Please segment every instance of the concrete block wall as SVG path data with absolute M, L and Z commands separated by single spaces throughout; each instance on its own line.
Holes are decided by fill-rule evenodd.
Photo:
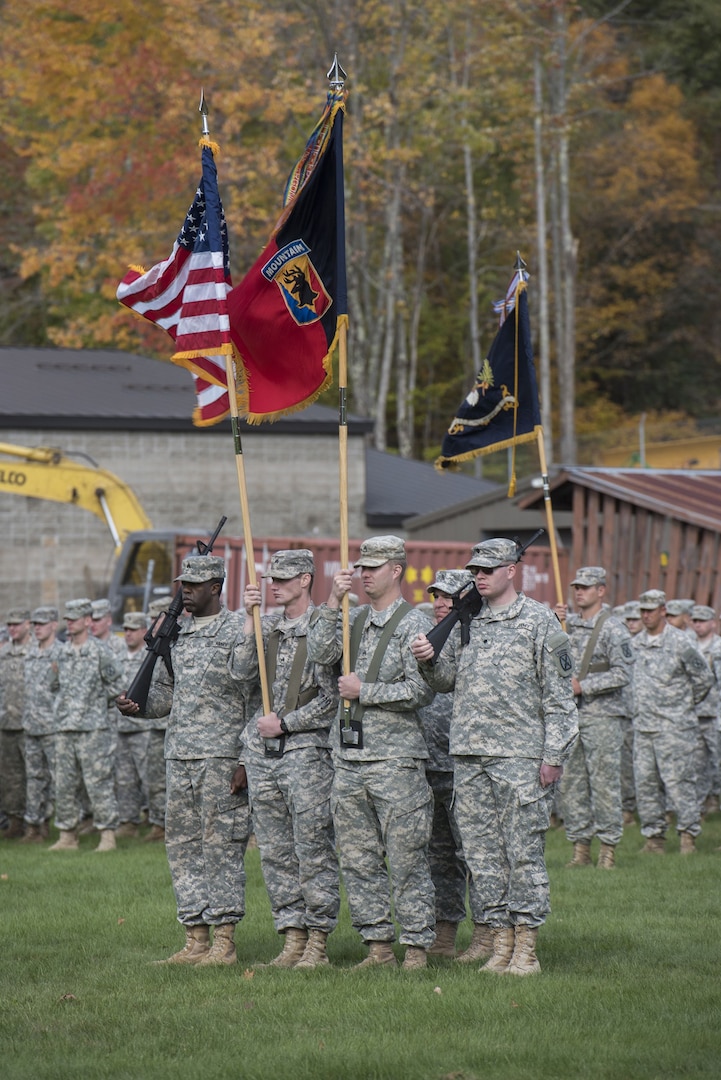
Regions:
M 114 473 L 132 488 L 156 528 L 181 530 L 212 530 L 223 513 L 228 517 L 224 535 L 243 535 L 235 456 L 231 435 L 204 431 L 195 433 L 111 431 L 107 432 L 48 430 L 41 432 L 18 428 L 2 431 L 2 441 L 24 446 L 54 446 L 71 456 L 73 451 L 89 455 L 99 466 Z M 115 549 L 106 525 L 91 513 L 77 507 L 0 492 L 0 622 L 9 606 L 59 602 L 76 595 L 102 596 L 111 573 Z M 337 536 L 339 511 L 337 438 L 319 434 L 271 435 L 261 428 L 243 437 L 243 453 L 253 536 Z M 365 457 L 362 437 L 348 437 L 349 535 L 355 537 L 365 536 Z

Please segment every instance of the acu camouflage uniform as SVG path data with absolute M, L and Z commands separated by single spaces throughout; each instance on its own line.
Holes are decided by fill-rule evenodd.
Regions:
M 69 642 L 61 645 L 57 660 L 58 670 L 53 688 L 57 690 L 55 699 L 56 749 L 56 809 L 55 824 L 61 831 L 73 831 L 78 824 L 79 812 L 78 793 L 81 781 L 85 784 L 95 826 L 100 831 L 116 829 L 119 824 L 114 775 L 115 721 L 112 730 L 109 724 L 109 705 L 125 689 L 122 668 L 115 660 L 109 650 L 90 635 L 86 642 L 78 648 Z
M 24 755 L 23 702 L 25 686 L 24 675 L 25 660 L 32 650 L 34 643 L 31 637 L 24 645 L 11 641 L 0 647 L 0 810 L 9 817 L 23 819 L 26 805 L 26 771 Z
M 115 757 L 116 785 L 120 823 L 132 823 L 137 825 L 141 823 L 143 807 L 147 804 L 147 759 L 151 724 L 149 720 L 121 714 L 117 711 L 117 747 Z M 126 689 L 130 687 L 146 655 L 144 646 L 132 654 L 125 646 L 122 664 Z
M 520 593 L 510 606 L 494 613 L 485 601 L 479 614 L 471 620 L 469 644 L 461 646 L 461 627 L 456 625 L 434 665 L 420 662 L 419 668 L 429 685 L 439 692 L 455 691 L 450 733 L 450 750 L 455 766 L 455 813 L 463 844 L 463 852 L 479 896 L 482 912 L 479 921 L 495 928 L 523 925 L 539 927 L 550 910 L 548 878 L 544 850 L 554 784 L 543 789 L 539 777 L 541 764 L 562 766 L 578 733 L 576 712 L 570 680 L 572 666 L 567 639 L 553 613 L 546 607 Z
M 713 676 L 706 661 L 685 633 L 667 624 L 659 635 L 650 635 L 645 629 L 631 640 L 637 656 L 634 672 L 634 766 L 637 802 L 642 836 L 664 838 L 666 831 L 664 788 L 677 813 L 677 830 L 697 837 L 701 830 L 696 784 L 696 763 L 700 736 L 696 707 L 707 695 L 713 684 Z
M 230 662 L 235 645 L 242 635 L 243 615 L 223 609 L 217 616 L 198 620 L 193 617 L 182 620 L 179 635 L 172 647 L 173 678 L 162 663 L 156 666 L 144 716 L 150 719 L 169 715 L 165 749 L 167 769 L 166 847 L 180 923 L 186 927 L 238 923 L 245 911 L 244 855 L 249 837 L 249 815 L 247 790 L 232 796 L 229 784 L 238 760 L 241 734 L 246 720 L 246 704 L 240 683 L 230 674 Z
M 622 720 L 629 706 L 623 692 L 631 681 L 634 658 L 630 634 L 622 621 L 609 614 L 608 606 L 604 604 L 600 612 L 587 620 L 578 614 L 570 614 L 566 621 L 575 674 L 579 678 L 580 667 L 590 638 L 599 619 L 604 619 L 592 653 L 588 672 L 581 681 L 582 694 L 577 698 L 579 735 L 566 764 L 561 784 L 562 814 L 568 839 L 573 842 L 590 842 L 595 835 L 606 845 L 616 846 L 622 836 L 623 824 L 621 793 L 621 757 L 623 738 Z
M 271 708 L 281 717 L 287 732 L 280 741 L 281 755 L 269 756 L 257 725 L 264 710 L 261 704 L 242 734 L 242 758 L 246 769 L 254 832 L 259 846 L 263 876 L 269 896 L 275 929 L 282 933 L 291 928 L 331 932 L 337 924 L 340 901 L 338 867 L 330 804 L 333 771 L 329 747 L 329 728 L 337 708 L 337 671 L 305 659 L 300 686 L 299 707 L 286 710 L 285 701 L 297 648 L 305 640 L 312 606 L 298 619 L 288 619 L 281 613 L 263 617 L 262 624 L 266 655 L 271 634 L 277 641 L 277 660 L 271 690 Z M 246 635 L 235 648 L 232 669 L 235 676 L 249 683 L 258 697 L 258 663 L 254 635 Z
M 714 682 L 707 696 L 697 704 L 696 711 L 700 728 L 700 735 L 697 766 L 697 792 L 700 812 L 703 814 L 707 797 L 721 795 L 721 783 L 719 775 L 719 687 L 721 687 L 721 636 L 714 634 L 703 640 L 697 639 L 697 647 L 706 661 L 714 677 Z
M 334 775 L 332 797 L 333 816 L 353 925 L 366 943 L 395 941 L 395 934 L 391 910 L 391 885 L 395 916 L 401 926 L 400 943 L 428 949 L 434 942 L 435 909 L 434 892 L 427 860 L 433 810 L 432 794 L 425 776 L 424 762 L 428 755 L 416 709 L 431 702 L 432 694 L 421 678 L 409 645 L 414 637 L 431 629 L 427 616 L 410 608 L 394 631 L 386 649 L 375 682 L 363 681 L 386 625 L 404 601 L 399 598 L 380 613 L 367 604 L 350 611 L 351 625 L 359 618 L 365 619 L 354 669 L 362 683 L 359 702 L 362 709 L 363 748 L 344 744 L 339 737 L 343 703 L 339 704 L 339 719 L 333 726 Z M 318 664 L 335 665 L 342 656 L 342 613 L 322 605 L 313 612 L 308 633 L 309 654 Z
M 26 789 L 25 821 L 30 825 L 40 826 L 50 819 L 54 800 L 56 743 L 54 701 L 57 690 L 57 678 L 58 658 L 63 645 L 56 639 L 48 649 L 40 649 L 37 644 L 29 651 L 25 661 L 25 692 L 23 716 L 23 725 L 25 733 Z

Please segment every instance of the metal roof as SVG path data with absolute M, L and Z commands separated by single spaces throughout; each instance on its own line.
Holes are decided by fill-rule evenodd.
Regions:
M 701 527 L 721 532 L 721 470 L 707 470 L 629 469 L 566 467 L 551 481 L 552 504 L 560 510 L 572 510 L 573 486 L 577 485 L 606 494 L 647 510 Z M 536 506 L 544 499 L 542 493 L 535 492 L 524 497 L 519 503 L 524 509 Z
M 134 354 L 115 351 L 0 347 L 0 377 L 4 391 L 0 397 L 0 428 L 51 428 L 85 430 L 145 430 L 197 432 L 230 430 L 230 421 L 224 421 L 210 429 L 193 427 L 192 414 L 196 401 L 191 374 L 179 366 Z M 338 433 L 338 410 L 316 404 L 275 422 L 261 425 L 242 425 L 244 432 L 283 435 L 291 433 Z M 372 421 L 348 415 L 348 434 L 364 434 L 372 430 Z
M 477 480 L 461 474 L 441 473 L 431 464 L 405 459 L 395 455 L 368 448 L 366 452 L 366 517 L 369 527 L 402 528 L 404 520 L 417 514 L 443 510 L 460 502 L 497 490 L 499 485 L 486 480 Z

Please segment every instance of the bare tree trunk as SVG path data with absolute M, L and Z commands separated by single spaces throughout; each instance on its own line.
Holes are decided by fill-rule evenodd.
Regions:
M 380 451 L 385 451 L 387 446 L 387 428 L 386 411 L 396 337 L 396 316 L 399 294 L 401 268 L 399 262 L 402 177 L 404 171 L 401 166 L 393 173 L 394 178 L 386 210 L 386 234 L 384 264 L 385 300 L 383 322 L 383 347 L 381 357 L 374 412 L 375 427 L 374 434 L 374 446 Z
M 539 338 L 541 417 L 547 461 L 553 461 L 552 406 L 550 359 L 550 344 L 546 207 L 546 190 L 543 145 L 543 107 L 541 62 L 537 49 L 534 56 L 534 89 L 535 93 L 534 148 L 536 188 L 538 264 Z
M 566 64 L 567 16 L 564 4 L 559 4 L 554 11 L 555 34 L 555 114 L 557 135 L 558 191 L 561 247 L 556 256 L 561 266 L 562 292 L 557 298 L 557 303 L 562 305 L 563 317 L 563 336 L 557 341 L 560 415 L 560 452 L 562 463 L 575 465 L 577 454 L 575 427 L 575 298 L 576 244 L 572 234 L 570 216 L 570 183 L 569 144 L 566 90 Z

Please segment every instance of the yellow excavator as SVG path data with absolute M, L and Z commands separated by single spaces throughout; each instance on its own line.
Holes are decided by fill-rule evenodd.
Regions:
M 90 456 L 80 452 L 69 453 L 53 447 L 27 447 L 0 442 L 0 492 L 74 505 L 93 513 L 107 525 L 116 549 L 112 577 L 107 590 L 116 623 L 120 623 L 126 610 L 144 610 L 150 597 L 170 593 L 174 551 L 175 532 L 153 530 L 151 521 L 131 488 L 116 475 L 98 466 Z
M 114 474 L 101 468 L 87 455 L 78 452 L 75 456 L 84 460 L 75 460 L 56 448 L 31 448 L 0 442 L 0 454 L 17 459 L 17 464 L 0 460 L 0 492 L 76 505 L 93 513 L 106 523 L 113 539 L 117 556 L 129 532 L 152 529 L 152 524 L 132 490 Z

